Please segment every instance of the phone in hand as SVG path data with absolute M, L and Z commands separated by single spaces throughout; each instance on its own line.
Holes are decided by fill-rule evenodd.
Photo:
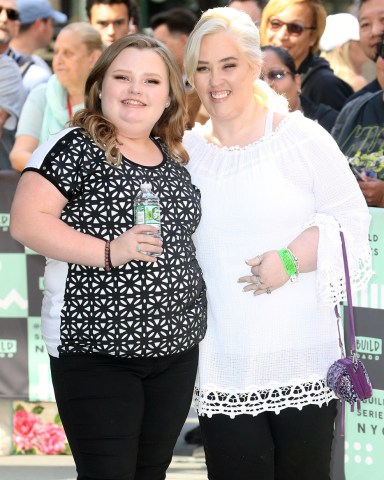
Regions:
M 350 167 L 353 173 L 358 181 L 365 181 L 365 180 L 361 174 L 361 172 L 359 172 L 355 166 L 351 165 L 350 166 Z

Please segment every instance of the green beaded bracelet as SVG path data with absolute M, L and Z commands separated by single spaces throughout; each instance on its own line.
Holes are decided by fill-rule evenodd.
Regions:
M 299 273 L 298 264 L 298 260 L 288 248 L 284 249 L 278 250 L 279 257 L 280 257 L 282 261 L 287 274 L 288 275 L 289 275 L 291 281 L 296 281 Z

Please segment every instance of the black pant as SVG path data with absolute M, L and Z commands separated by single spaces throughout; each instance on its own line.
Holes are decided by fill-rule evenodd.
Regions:
M 321 407 L 311 405 L 304 407 L 301 411 L 295 408 L 284 409 L 277 415 L 272 412 L 265 412 L 256 416 L 240 415 L 232 419 L 228 415 L 217 414 L 209 418 L 205 416 L 199 416 L 208 470 L 208 479 L 213 480 L 329 480 L 331 453 L 335 418 L 337 413 L 337 400 L 332 400 L 329 404 Z
M 77 480 L 164 480 L 167 469 L 172 459 L 173 449 L 189 411 L 196 372 L 198 356 L 198 346 L 184 353 L 164 358 L 126 359 L 97 355 L 64 356 L 59 358 L 51 357 L 51 370 L 55 394 L 59 412 L 72 451 L 78 474 Z

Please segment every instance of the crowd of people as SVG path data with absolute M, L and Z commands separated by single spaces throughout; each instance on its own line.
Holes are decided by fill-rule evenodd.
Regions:
M 198 414 L 209 478 L 217 480 L 329 479 L 331 454 L 337 403 L 325 380 L 327 369 L 340 355 L 334 308 L 346 295 L 339 232 L 345 232 L 353 292 L 365 288 L 372 274 L 368 235 L 370 220 L 368 206 L 384 208 L 384 0 L 360 0 L 357 11 L 328 15 L 322 0 L 233 0 L 200 13 L 180 6 L 154 15 L 143 25 L 137 0 L 87 0 L 84 21 L 72 22 L 46 0 L 0 0 L 0 170 L 15 170 L 21 173 L 11 212 L 11 234 L 16 240 L 46 257 L 42 322 L 56 399 L 80 479 L 164 480 L 172 452 L 192 402 Z M 154 227 L 135 223 L 136 195 L 148 181 L 161 203 L 161 238 Z M 53 43 L 53 61 L 48 65 L 36 52 Z
M 378 45 L 383 35 L 382 0 L 361 0 L 357 12 L 344 12 L 328 15 L 321 0 L 230 0 L 226 6 L 247 13 L 260 31 L 260 41 L 264 54 L 264 71 L 261 76 L 278 93 L 287 97 L 290 111 L 300 110 L 307 117 L 316 121 L 332 134 L 349 161 L 359 172 L 359 184 L 369 206 L 384 207 L 384 176 L 382 162 L 381 133 L 372 141 L 366 141 L 382 120 L 382 95 L 378 93 L 374 99 L 368 93 L 382 92 L 383 84 L 381 69 L 382 59 Z M 40 120 L 34 122 L 31 130 L 31 110 L 40 118 L 46 100 L 42 100 L 45 90 L 54 83 L 57 47 L 53 46 L 53 58 L 49 65 L 37 53 L 60 40 L 60 35 L 53 38 L 55 30 L 60 31 L 69 21 L 64 13 L 53 9 L 48 0 L 1 0 L 0 25 L 0 55 L 12 58 L 18 66 L 20 75 L 11 83 L 13 67 L 5 59 L 0 61 L 8 66 L 2 69 L 0 81 L 11 85 L 0 88 L 0 168 L 21 171 L 33 150 L 45 138 L 40 136 Z M 186 42 L 201 13 L 182 7 L 172 8 L 154 15 L 143 26 L 138 0 L 86 0 L 84 18 L 100 35 L 104 48 L 125 35 L 144 31 L 167 46 L 174 56 L 181 72 L 187 95 L 187 113 L 186 128 L 190 129 L 196 123 L 205 124 L 209 116 L 195 89 L 191 88 L 185 74 L 184 57 Z M 72 115 L 62 114 L 59 122 L 52 125 L 49 130 L 50 134 L 65 126 Z M 81 96 L 74 103 L 69 100 L 71 114 L 84 105 Z M 21 77 L 22 85 L 15 95 L 10 95 L 9 90 L 16 87 Z M 365 141 L 356 131 L 363 127 Z M 364 100 L 354 101 L 363 95 Z M 78 78 L 79 87 L 84 83 Z M 59 104 L 66 102 L 63 96 Z
M 85 83 L 89 73 L 103 50 L 103 43 L 100 34 L 88 22 L 74 22 L 68 24 L 60 30 L 55 43 L 52 66 L 53 72 L 47 82 L 42 83 L 31 91 L 24 104 L 21 112 L 16 133 L 16 139 L 9 156 L 11 164 L 14 170 L 21 172 L 24 168 L 32 154 L 39 144 L 48 140 L 52 134 L 56 133 L 65 127 L 79 109 L 84 108 L 84 91 Z
M 384 187 L 380 135 L 372 142 L 350 140 L 349 134 L 363 125 L 367 136 L 382 119 L 382 94 L 362 105 L 354 100 L 364 94 L 382 91 L 381 57 L 377 46 L 383 34 L 382 0 L 361 0 L 356 16 L 349 12 L 328 15 L 321 0 L 231 0 L 226 6 L 246 12 L 260 29 L 260 41 L 265 57 L 263 78 L 274 90 L 288 98 L 290 111 L 300 110 L 306 116 L 316 121 L 332 134 L 354 168 L 358 168 L 360 185 L 369 205 L 384 207 Z M 30 130 L 31 109 L 40 117 L 42 92 L 55 81 L 50 77 L 57 77 L 54 67 L 57 50 L 54 46 L 52 65 L 48 65 L 36 52 L 52 44 L 55 25 L 61 29 L 69 20 L 65 14 L 53 9 L 48 0 L 1 0 L 3 8 L 0 14 L 0 54 L 11 57 L 18 66 L 23 86 L 15 96 L 7 94 L 10 87 L 0 88 L 0 168 L 21 171 L 34 148 L 44 137 L 40 138 L 40 121 L 34 122 L 33 131 Z M 168 47 L 175 57 L 182 75 L 187 95 L 187 115 L 186 128 L 192 128 L 195 122 L 203 124 L 210 118 L 195 89 L 190 88 L 184 69 L 184 55 L 187 39 L 198 19 L 199 14 L 183 7 L 175 8 L 153 15 L 146 26 L 141 24 L 140 10 L 136 0 L 87 0 L 84 14 L 90 25 L 99 32 L 104 48 L 123 36 L 144 30 Z M 61 115 L 60 122 L 49 129 L 52 134 L 71 120 L 69 115 Z M 0 81 L 8 83 L 8 73 L 12 67 L 2 70 Z M 72 113 L 83 105 L 81 97 L 76 105 L 69 101 Z M 362 114 L 361 107 L 367 112 L 362 120 L 356 112 Z M 376 66 L 376 77 L 371 74 Z M 349 147 L 344 144 L 347 136 Z M 54 40 L 57 45 L 59 36 Z M 347 127 L 345 120 L 348 115 Z

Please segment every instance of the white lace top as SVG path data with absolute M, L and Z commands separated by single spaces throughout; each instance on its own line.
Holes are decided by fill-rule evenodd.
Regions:
M 184 144 L 191 157 L 187 167 L 202 195 L 202 219 L 194 237 L 198 258 L 207 285 L 208 299 L 208 330 L 200 349 L 200 361 L 195 393 L 195 407 L 200 415 L 221 413 L 233 416 L 243 413 L 255 415 L 266 410 L 277 412 L 288 407 L 301 408 L 308 404 L 322 404 L 334 397 L 325 384 L 327 368 L 340 356 L 337 328 L 333 305 L 344 299 L 344 275 L 339 230 L 339 223 L 346 237 L 353 291 L 364 287 L 372 274 L 368 233 L 370 217 L 365 201 L 343 155 L 330 135 L 319 125 L 296 112 L 291 114 L 282 121 L 276 131 L 272 132 L 272 115 L 268 114 L 264 138 L 245 147 L 219 147 L 206 141 L 204 133 L 205 126 L 198 125 L 185 133 Z M 250 270 L 244 261 L 268 250 L 284 248 L 305 229 L 316 224 L 320 230 L 317 272 L 300 274 L 298 282 L 289 282 L 269 295 L 256 296 L 242 291 L 244 284 L 237 283 L 238 278 L 249 274 Z

